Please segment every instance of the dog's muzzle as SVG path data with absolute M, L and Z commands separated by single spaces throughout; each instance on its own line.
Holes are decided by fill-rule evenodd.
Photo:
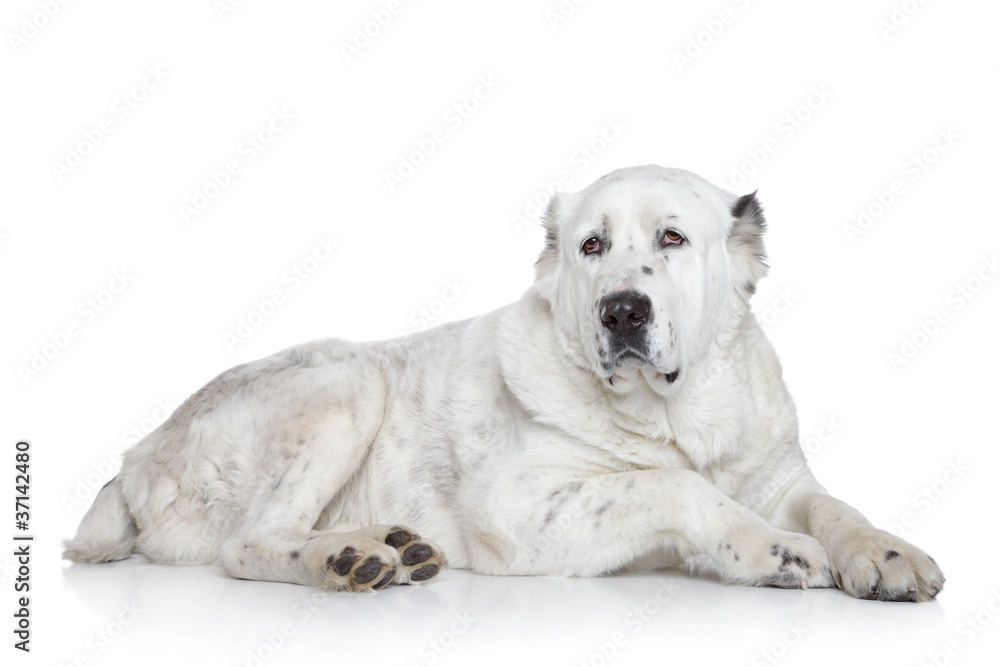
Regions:
M 647 360 L 649 351 L 646 329 L 652 318 L 652 305 L 648 296 L 633 290 L 613 292 L 600 300 L 599 313 L 602 324 L 606 331 L 606 340 L 608 344 L 608 360 L 612 366 L 626 358 L 635 358 L 643 361 Z

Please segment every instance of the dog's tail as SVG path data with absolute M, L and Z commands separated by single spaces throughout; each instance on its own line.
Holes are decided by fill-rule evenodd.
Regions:
M 125 502 L 120 478 L 116 476 L 102 488 L 91 507 L 83 518 L 75 537 L 64 542 L 63 558 L 78 563 L 99 563 L 125 559 L 134 552 L 134 545 L 138 530 Z

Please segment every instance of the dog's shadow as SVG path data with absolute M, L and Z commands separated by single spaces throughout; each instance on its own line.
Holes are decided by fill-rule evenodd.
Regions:
M 138 556 L 118 563 L 70 566 L 64 570 L 64 585 L 97 614 L 110 619 L 124 605 L 134 603 L 143 609 L 143 624 L 169 626 L 193 638 L 217 637 L 221 641 L 264 636 L 287 623 L 294 627 L 294 642 L 329 647 L 348 638 L 359 641 L 381 641 L 378 634 L 391 627 L 407 629 L 396 635 L 394 651 L 402 659 L 426 649 L 427 643 L 441 637 L 490 644 L 510 636 L 533 645 L 559 639 L 583 647 L 610 640 L 619 632 L 624 639 L 642 632 L 673 633 L 679 627 L 692 627 L 692 619 L 712 620 L 714 631 L 736 631 L 750 619 L 761 626 L 782 628 L 789 619 L 813 618 L 837 611 L 862 633 L 873 622 L 872 615 L 886 616 L 886 607 L 855 599 L 836 589 L 790 590 L 733 586 L 720 583 L 713 568 L 702 562 L 689 562 L 681 569 L 627 571 L 604 577 L 584 578 L 487 576 L 461 570 L 445 570 L 430 584 L 419 586 L 394 586 L 371 594 L 325 593 L 312 588 L 290 584 L 236 580 L 225 575 L 220 566 L 175 567 L 153 564 Z M 944 614 L 939 605 L 892 605 L 932 623 Z M 238 630 L 226 619 L 238 619 Z

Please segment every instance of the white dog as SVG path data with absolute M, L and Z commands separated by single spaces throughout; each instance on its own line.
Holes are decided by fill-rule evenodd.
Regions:
M 796 414 L 776 357 L 747 303 L 765 272 L 762 212 L 754 194 L 737 197 L 686 171 L 649 166 L 615 171 L 578 193 L 554 196 L 544 221 L 547 242 L 538 260 L 536 282 L 520 300 L 493 313 L 392 341 L 356 343 L 333 339 L 304 344 L 224 372 L 187 400 L 163 425 L 126 453 L 122 470 L 100 493 L 63 555 L 74 562 L 106 562 L 139 553 L 162 563 L 221 563 L 230 576 L 359 591 L 429 580 L 447 563 L 491 575 L 595 576 L 633 566 L 666 566 L 696 555 L 710 557 L 726 582 L 759 586 L 840 587 L 857 598 L 927 601 L 940 592 L 945 578 L 929 555 L 872 525 L 857 511 L 827 494 L 808 470 L 799 442 Z

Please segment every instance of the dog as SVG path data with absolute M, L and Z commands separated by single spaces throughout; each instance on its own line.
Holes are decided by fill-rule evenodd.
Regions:
M 689 172 L 652 165 L 615 170 L 579 192 L 555 194 L 543 220 L 545 239 L 533 283 L 520 300 L 491 313 L 393 340 L 361 343 L 330 339 L 303 344 L 224 372 L 186 400 L 161 426 L 124 454 L 121 472 L 101 490 L 63 554 L 76 564 L 115 561 L 137 554 L 170 564 L 220 564 L 230 577 L 310 585 L 329 591 L 366 591 L 430 581 L 449 565 L 488 575 L 598 576 L 632 567 L 674 567 L 695 556 L 710 558 L 724 583 L 788 588 L 837 587 L 858 598 L 897 601 L 930 601 L 941 591 L 945 576 L 931 557 L 902 539 L 874 527 L 861 513 L 827 493 L 811 474 L 799 443 L 796 412 L 777 358 L 748 304 L 767 268 L 763 238 L 766 223 L 756 193 L 736 196 Z

